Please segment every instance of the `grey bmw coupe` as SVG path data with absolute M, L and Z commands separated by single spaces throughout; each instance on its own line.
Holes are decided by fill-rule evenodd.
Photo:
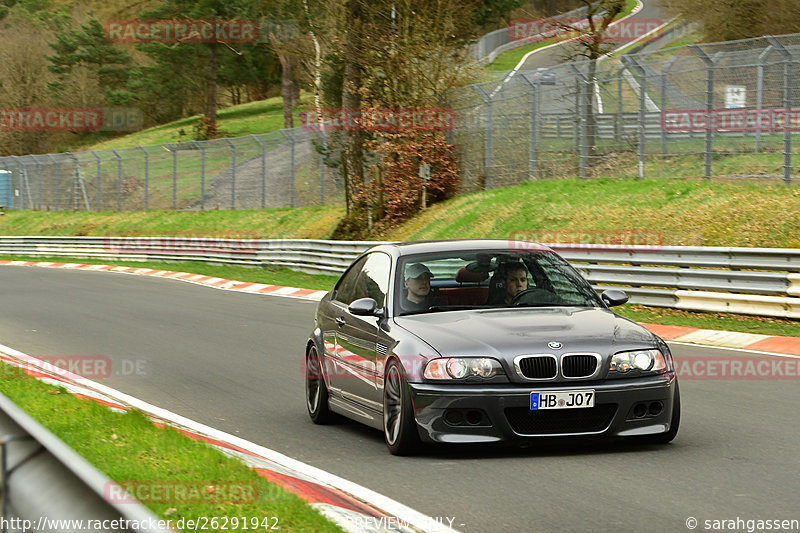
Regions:
M 628 301 L 625 292 L 612 288 L 598 295 L 586 280 L 558 254 L 541 244 L 504 240 L 456 240 L 376 245 L 355 260 L 319 304 L 305 352 L 306 404 L 312 422 L 326 424 L 341 415 L 382 430 L 391 454 L 413 454 L 422 443 L 483 443 L 520 441 L 570 436 L 620 437 L 646 443 L 667 443 L 677 435 L 680 417 L 680 397 L 672 358 L 665 342 L 642 326 L 608 309 Z

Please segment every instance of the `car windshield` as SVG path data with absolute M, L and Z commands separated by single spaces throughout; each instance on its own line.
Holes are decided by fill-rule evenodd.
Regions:
M 559 306 L 602 307 L 601 301 L 589 283 L 559 255 L 547 250 L 525 251 L 502 250 L 464 251 L 405 256 L 401 257 L 398 264 L 395 292 L 395 314 L 402 315 L 471 309 L 515 307 L 546 307 Z

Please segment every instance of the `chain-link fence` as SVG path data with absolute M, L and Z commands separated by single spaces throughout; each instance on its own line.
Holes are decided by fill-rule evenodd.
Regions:
M 455 113 L 455 127 L 447 134 L 459 157 L 462 192 L 500 187 L 537 179 L 605 176 L 767 178 L 793 183 L 799 146 L 792 139 L 800 130 L 800 34 L 692 46 L 612 57 L 601 61 L 568 63 L 546 70 L 511 72 L 501 78 L 452 91 L 447 98 Z M 328 168 L 318 148 L 326 140 L 313 129 L 300 127 L 261 135 L 69 153 L 0 157 L 0 205 L 16 209 L 64 210 L 231 209 L 342 204 L 345 189 L 338 171 Z
M 460 158 L 463 191 L 499 187 L 541 178 L 582 177 L 628 174 L 633 177 L 691 177 L 772 178 L 791 183 L 799 144 L 792 142 L 800 127 L 800 34 L 710 44 L 692 45 L 646 53 L 629 54 L 592 63 L 586 61 L 563 64 L 545 71 L 511 72 L 499 79 L 455 90 L 449 99 L 458 119 L 451 137 Z
M 0 157 L 0 206 L 16 209 L 108 211 L 159 209 L 194 210 L 308 206 L 343 203 L 343 187 L 337 172 L 327 167 L 318 147 L 326 139 L 312 130 L 299 127 L 271 133 L 233 138 L 53 154 Z

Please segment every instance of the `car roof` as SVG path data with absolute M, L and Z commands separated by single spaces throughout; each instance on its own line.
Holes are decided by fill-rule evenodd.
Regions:
M 437 240 L 406 242 L 383 244 L 371 249 L 376 251 L 380 249 L 386 251 L 393 250 L 395 255 L 408 255 L 432 252 L 441 252 L 466 250 L 501 250 L 505 249 L 513 251 L 552 251 L 548 247 L 541 244 L 529 241 L 519 241 L 508 239 L 454 239 L 452 240 Z

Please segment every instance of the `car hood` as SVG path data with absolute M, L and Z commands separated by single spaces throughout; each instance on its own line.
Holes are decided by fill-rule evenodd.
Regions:
M 641 325 L 616 315 L 608 309 L 567 307 L 488 309 L 428 313 L 396 317 L 395 322 L 401 327 L 422 339 L 443 356 L 454 355 L 513 356 L 524 354 L 543 353 L 593 352 L 603 355 L 625 350 L 655 347 L 655 336 Z M 555 349 L 547 345 L 552 342 L 561 343 L 562 347 Z

